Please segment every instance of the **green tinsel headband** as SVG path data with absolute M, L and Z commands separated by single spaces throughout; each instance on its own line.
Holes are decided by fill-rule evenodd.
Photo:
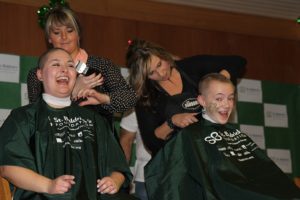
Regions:
M 41 6 L 37 12 L 38 17 L 38 21 L 39 25 L 42 29 L 44 29 L 48 15 L 50 11 L 57 7 L 63 7 L 70 8 L 68 3 L 64 0 L 49 0 L 49 5 L 45 5 Z

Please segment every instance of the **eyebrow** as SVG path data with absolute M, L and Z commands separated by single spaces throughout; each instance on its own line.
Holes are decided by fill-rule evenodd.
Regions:
M 70 60 L 66 63 L 70 64 L 75 65 L 74 61 L 72 60 Z
M 54 62 L 54 61 L 59 62 L 62 60 L 55 58 L 52 59 L 49 59 L 49 61 Z M 73 63 L 75 62 L 71 59 L 66 62 L 68 63 Z
M 55 58 L 51 59 L 48 60 L 50 61 L 52 62 L 53 61 L 61 61 L 59 59 Z
M 214 95 L 223 95 L 224 96 L 226 94 L 222 93 L 218 93 Z M 236 94 L 232 93 L 227 96 L 236 96 L 234 95 Z
M 162 62 L 160 58 L 158 57 L 159 58 L 158 62 L 154 65 L 156 68 L 160 65 L 161 65 L 161 61 Z M 148 74 L 150 74 L 154 72 L 156 70 L 151 70 L 151 64 L 148 71 Z

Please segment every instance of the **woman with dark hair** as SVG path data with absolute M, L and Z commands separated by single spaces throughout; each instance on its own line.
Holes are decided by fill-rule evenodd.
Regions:
M 176 131 L 198 121 L 196 115 L 201 112 L 201 107 L 197 101 L 197 84 L 203 75 L 213 72 L 217 72 L 222 74 L 229 78 L 236 84 L 237 78 L 242 76 L 245 69 L 246 59 L 240 56 L 227 56 L 199 55 L 179 60 L 174 60 L 173 55 L 160 46 L 148 41 L 136 39 L 131 42 L 128 48 L 126 58 L 127 62 L 126 64 L 130 71 L 130 83 L 137 94 L 138 100 L 136 108 L 136 113 L 139 126 L 143 140 L 146 146 L 151 152 L 153 156 Z

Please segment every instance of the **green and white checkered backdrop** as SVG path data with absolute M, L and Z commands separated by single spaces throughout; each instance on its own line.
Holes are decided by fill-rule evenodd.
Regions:
M 296 176 L 300 177 L 300 145 L 296 144 L 300 142 L 300 89 L 299 85 L 247 79 L 242 79 L 238 85 L 237 89 L 238 95 L 238 99 L 236 107 L 236 111 L 233 115 L 231 121 L 244 132 L 246 132 L 275 162 L 285 173 L 292 177 Z M 27 88 L 26 81 L 28 71 L 37 65 L 38 57 L 12 55 L 6 54 L 0 54 L 0 89 L 1 93 L 0 102 L 0 127 L 13 108 L 28 104 Z M 128 75 L 127 69 L 121 69 L 122 74 Z

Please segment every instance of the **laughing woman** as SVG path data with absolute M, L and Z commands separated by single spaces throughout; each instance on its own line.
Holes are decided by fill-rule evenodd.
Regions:
M 0 176 L 5 178 L 17 188 L 14 194 L 14 200 L 27 199 L 33 200 L 52 199 L 88 200 L 111 199 L 130 199 L 134 197 L 119 192 L 120 188 L 127 186 L 132 176 L 129 169 L 124 155 L 119 145 L 113 135 L 109 124 L 105 118 L 89 109 L 77 105 L 71 102 L 71 95 L 76 79 L 76 73 L 72 57 L 63 49 L 52 48 L 40 57 L 37 77 L 43 84 L 44 91 L 42 98 L 31 104 L 13 110 L 0 129 Z

